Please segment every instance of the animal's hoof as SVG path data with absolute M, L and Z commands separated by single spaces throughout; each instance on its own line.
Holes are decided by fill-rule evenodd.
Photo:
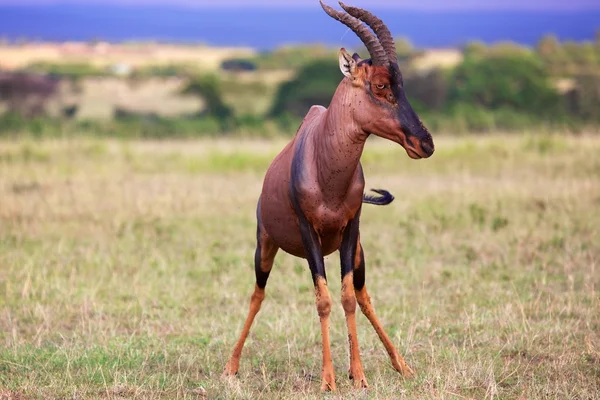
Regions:
M 353 380 L 353 385 L 355 389 L 366 388 L 368 388 L 368 384 L 361 365 L 358 367 L 354 368 L 354 372 L 352 368 L 349 371 L 349 379 Z
M 366 378 L 363 374 L 362 378 L 353 378 L 353 385 L 355 389 L 368 388 L 369 386 L 367 382 Z
M 403 377 L 408 378 L 412 378 L 415 374 L 415 372 L 406 364 L 403 365 L 404 368 L 399 372 L 401 373 Z
M 336 389 L 335 377 L 333 371 L 324 371 L 323 374 L 322 378 L 322 382 L 320 390 L 324 392 L 327 391 L 335 391 Z
M 228 362 L 225 367 L 222 374 L 222 377 L 232 377 L 237 375 L 238 373 L 238 366 L 234 366 L 231 362 Z
M 394 360 L 393 365 L 396 370 L 397 371 L 405 378 L 410 378 L 414 376 L 415 372 L 402 360 L 398 362 L 397 360 Z

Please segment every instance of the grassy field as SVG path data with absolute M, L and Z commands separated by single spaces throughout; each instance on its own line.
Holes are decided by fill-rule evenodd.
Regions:
M 266 298 L 245 347 L 237 379 L 219 377 L 243 323 L 254 283 L 253 258 L 255 234 L 254 212 L 265 169 L 283 141 L 108 142 L 81 139 L 41 142 L 0 142 L 0 399 L 89 399 L 158 398 L 219 399 L 372 398 L 383 399 L 600 399 L 600 137 L 514 136 L 493 135 L 488 137 L 438 138 L 432 159 L 412 161 L 399 146 L 370 138 L 363 160 L 368 187 L 387 187 L 397 198 L 387 207 L 364 206 L 361 233 L 367 264 L 367 283 L 377 312 L 391 338 L 417 374 L 412 380 L 403 380 L 392 368 L 383 347 L 365 317 L 358 316 L 358 336 L 369 390 L 354 391 L 347 377 L 348 353 L 345 323 L 339 299 L 339 261 L 336 254 L 327 257 L 330 292 L 335 300 L 331 318 L 332 351 L 339 392 L 320 395 L 321 339 L 310 275 L 306 262 L 279 252 L 267 289 Z

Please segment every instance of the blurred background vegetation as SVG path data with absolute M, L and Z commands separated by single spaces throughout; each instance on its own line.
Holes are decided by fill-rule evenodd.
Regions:
M 293 135 L 309 107 L 314 104 L 327 106 L 342 77 L 338 67 L 337 49 L 314 45 L 280 47 L 268 52 L 253 52 L 246 49 L 225 51 L 203 46 L 169 46 L 179 57 L 165 57 L 176 62 L 137 63 L 106 55 L 111 53 L 122 54 L 158 50 L 159 44 L 118 45 L 101 42 L 79 43 L 79 57 L 22 57 L 22 62 L 0 71 L 0 136 L 34 135 L 42 137 L 81 135 L 138 138 L 187 137 L 214 135 L 264 136 Z M 562 42 L 552 35 L 542 37 L 534 47 L 524 47 L 510 42 L 488 45 L 478 42 L 471 42 L 458 49 L 418 49 L 405 38 L 397 38 L 398 54 L 409 100 L 432 132 L 450 134 L 483 133 L 495 131 L 597 131 L 600 124 L 600 31 L 592 42 Z M 19 42 L 0 45 L 0 59 L 26 53 L 49 45 Z M 364 48 L 351 49 L 364 57 L 369 56 Z

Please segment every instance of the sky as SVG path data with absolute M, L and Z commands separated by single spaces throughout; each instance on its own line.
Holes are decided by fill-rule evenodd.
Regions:
M 600 10 L 600 0 L 594 0 L 345 0 L 346 4 L 364 7 L 380 7 L 405 8 L 419 10 L 562 10 Z M 150 5 L 178 5 L 196 7 L 218 7 L 261 6 L 294 7 L 310 8 L 319 6 L 318 0 L 180 0 L 0 0 L 0 5 L 40 5 L 73 4 L 79 5 L 92 4 L 137 5 L 141 6 Z M 336 0 L 326 0 L 327 4 L 339 8 Z

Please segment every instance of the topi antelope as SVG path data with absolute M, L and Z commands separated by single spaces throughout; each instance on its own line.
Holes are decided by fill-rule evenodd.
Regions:
M 250 300 L 250 309 L 238 341 L 224 370 L 224 375 L 235 375 L 238 371 L 241 353 L 251 326 L 265 296 L 265 287 L 278 249 L 308 260 L 315 290 L 317 312 L 320 319 L 322 342 L 322 390 L 336 390 L 336 385 L 330 350 L 329 317 L 332 303 L 327 285 L 324 257 L 339 249 L 342 282 L 341 299 L 348 330 L 350 359 L 349 374 L 356 388 L 368 387 L 359 353 L 356 324 L 356 302 L 372 325 L 388 353 L 393 367 L 405 377 L 414 373 L 396 349 L 377 318 L 365 285 L 365 259 L 360 240 L 359 221 L 362 204 L 388 205 L 394 198 L 388 191 L 376 190 L 379 196 L 364 195 L 365 182 L 360 160 L 366 140 L 372 134 L 388 139 L 401 145 L 411 159 L 428 158 L 435 152 L 433 140 L 406 98 L 394 42 L 386 25 L 369 11 L 339 3 L 346 12 L 336 10 L 320 2 L 328 15 L 344 24 L 357 34 L 368 50 L 371 59 L 361 59 L 358 54 L 350 55 L 343 47 L 339 51 L 339 66 L 344 77 L 334 93 L 329 108 L 312 105 L 295 136 L 273 161 L 266 173 L 257 207 L 257 245 L 255 253 L 255 288 Z

